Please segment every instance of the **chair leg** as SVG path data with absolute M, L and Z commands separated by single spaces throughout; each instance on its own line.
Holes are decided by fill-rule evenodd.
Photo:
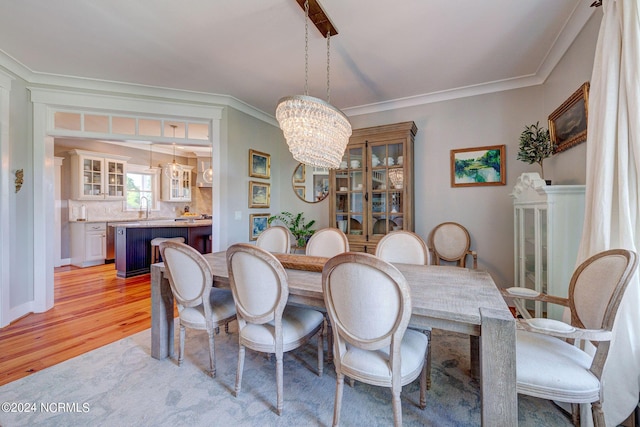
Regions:
M 323 349 L 324 345 L 323 335 L 324 337 L 324 323 L 323 323 L 320 328 L 318 332 L 318 376 L 322 376 L 323 374 L 323 366 L 324 362 L 323 357 L 324 353 Z
M 180 326 L 179 339 L 179 350 L 178 365 L 181 366 L 183 361 L 184 355 L 185 332 L 185 327 L 181 324 Z
M 333 362 L 333 336 L 331 324 L 327 314 L 325 312 L 325 334 L 327 338 L 327 345 L 328 349 L 327 360 L 328 364 Z
M 344 380 L 344 374 L 336 372 L 336 392 L 334 406 L 334 410 L 333 425 L 334 427 L 339 425 L 340 414 L 341 408 L 341 404 L 343 392 Z
M 235 394 L 236 398 L 239 395 L 241 388 L 242 377 L 243 373 L 243 369 L 245 353 L 245 348 L 241 343 L 239 346 L 237 371 L 236 375 Z
M 428 372 L 427 361 L 425 361 L 420 377 L 420 403 L 419 405 L 420 409 L 425 409 L 426 405 L 426 392 L 428 385 Z M 428 360 L 428 353 L 426 357 Z
M 397 427 L 402 427 L 402 415 L 401 402 L 400 398 L 401 386 L 398 390 L 392 390 L 393 411 L 394 417 L 394 425 Z
M 229 323 L 228 321 L 225 325 L 225 333 L 228 334 L 229 334 Z
M 431 329 L 425 330 L 422 332 L 427 336 L 428 340 L 428 344 L 426 356 L 426 364 L 425 371 L 426 379 L 426 389 L 429 390 L 431 389 L 431 383 L 432 353 L 431 349 L 432 347 L 431 342 L 432 344 L 432 333 Z
M 603 410 L 602 409 L 601 403 L 602 402 L 598 401 L 591 404 L 592 408 L 592 412 L 594 427 L 606 427 Z
M 276 352 L 276 373 L 277 395 L 277 414 L 281 416 L 283 409 L 283 356 L 282 352 Z
M 580 414 L 581 408 L 580 404 L 575 403 L 571 403 L 571 416 L 572 422 L 575 427 L 580 427 Z M 593 406 L 592 408 L 592 414 L 593 412 Z
M 210 374 L 212 378 L 215 378 L 216 374 L 215 360 L 214 339 L 214 331 L 210 330 L 209 332 L 208 330 L 209 339 L 210 361 Z

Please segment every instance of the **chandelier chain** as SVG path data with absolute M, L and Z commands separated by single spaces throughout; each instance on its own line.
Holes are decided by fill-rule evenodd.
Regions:
M 330 34 L 330 30 L 329 30 L 326 37 L 327 39 L 327 102 L 330 103 L 330 40 L 331 36 Z
M 304 94 L 308 96 L 308 28 L 309 8 L 309 4 L 308 0 L 306 0 L 305 3 L 305 79 Z

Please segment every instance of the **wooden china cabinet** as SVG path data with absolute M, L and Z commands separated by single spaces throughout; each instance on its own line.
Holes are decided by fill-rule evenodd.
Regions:
M 414 231 L 414 209 L 413 146 L 417 127 L 413 121 L 354 130 L 347 147 L 340 168 L 330 171 L 330 225 L 344 231 L 348 238 L 351 251 L 374 253 L 378 242 L 385 234 L 395 230 Z

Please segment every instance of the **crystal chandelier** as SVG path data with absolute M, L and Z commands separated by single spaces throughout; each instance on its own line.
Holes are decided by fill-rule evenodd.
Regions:
M 173 160 L 169 167 L 165 169 L 165 175 L 169 178 L 177 178 L 179 177 L 181 172 L 182 172 L 182 167 L 178 164 L 176 163 L 175 156 L 175 141 L 173 144 Z M 175 140 L 175 132 L 177 125 L 170 125 L 173 129 L 173 137 Z
M 341 111 L 330 104 L 329 73 L 330 32 L 327 32 L 327 102 L 308 95 L 308 29 L 309 5 L 308 0 L 304 4 L 305 10 L 305 94 L 285 97 L 279 100 L 276 110 L 276 116 L 290 150 L 295 160 L 308 165 L 335 169 L 339 167 L 347 144 L 352 132 L 351 126 L 346 116 Z

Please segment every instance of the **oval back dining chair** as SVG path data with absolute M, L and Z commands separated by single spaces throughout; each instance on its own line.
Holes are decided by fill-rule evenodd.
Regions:
M 395 263 L 393 262 L 401 263 L 423 265 L 430 265 L 430 255 L 426 245 L 422 238 L 413 232 L 401 230 L 395 231 L 385 235 L 378 243 L 375 254 L 378 257 L 388 262 Z
M 330 258 L 341 253 L 348 252 L 349 250 L 349 243 L 346 235 L 340 230 L 336 228 L 325 228 L 315 232 L 311 237 L 307 243 L 305 251 L 306 255 L 316 256 Z
M 236 312 L 232 293 L 228 290 L 216 289 L 212 288 L 213 280 L 213 274 L 207 261 L 197 250 L 183 243 L 172 241 L 163 241 L 159 246 L 165 266 L 165 272 L 178 308 L 180 327 L 178 365 L 182 364 L 184 356 L 185 328 L 189 328 L 197 330 L 206 330 L 209 336 L 210 368 L 210 373 L 213 378 L 216 374 L 214 346 L 215 329 L 222 325 L 228 330 L 228 323 L 236 319 Z
M 431 232 L 429 238 L 429 248 L 433 251 L 434 261 L 435 265 L 440 265 L 442 261 L 450 262 L 454 262 L 461 267 L 466 267 L 466 258 L 470 255 L 473 260 L 473 268 L 477 270 L 477 252 L 470 250 L 470 236 L 468 230 L 463 226 L 454 222 L 444 222 L 435 227 Z
M 258 237 L 256 244 L 256 246 L 266 250 L 266 251 L 274 253 L 290 253 L 290 232 L 285 226 L 273 226 L 264 230 Z
M 226 253 L 229 279 L 237 310 L 239 343 L 238 362 L 235 389 L 236 397 L 240 393 L 244 363 L 245 347 L 258 351 L 276 355 L 277 413 L 281 415 L 283 408 L 283 353 L 298 348 L 314 335 L 318 334 L 318 375 L 322 376 L 323 366 L 323 335 L 324 315 L 318 311 L 312 309 L 287 305 L 288 293 L 287 274 L 281 263 L 274 255 L 263 249 L 253 245 L 239 243 L 231 246 Z
M 593 422 L 596 427 L 606 427 L 602 407 L 602 372 L 608 356 L 613 327 L 621 300 L 638 263 L 636 254 L 628 250 L 614 249 L 598 253 L 586 260 L 574 271 L 569 285 L 568 298 L 553 297 L 553 302 L 569 307 L 571 315 L 571 324 L 547 318 L 530 318 L 519 321 L 516 340 L 516 388 L 518 393 L 555 401 L 571 403 L 573 424 L 579 427 L 579 404 L 591 403 Z M 574 340 L 589 341 L 597 348 L 592 356 L 573 344 Z M 517 296 L 517 298 L 545 300 L 546 294 L 528 296 Z
M 427 336 L 421 333 L 407 328 L 412 310 L 410 291 L 405 277 L 392 265 L 370 254 L 349 252 L 332 258 L 325 264 L 322 275 L 323 292 L 326 308 L 333 326 L 334 334 L 334 362 L 336 373 L 336 390 L 333 425 L 339 425 L 343 389 L 345 376 L 368 384 L 391 388 L 395 426 L 402 426 L 402 413 L 400 395 L 402 386 L 410 383 L 420 376 L 420 408 L 426 407 L 426 354 L 429 343 Z

